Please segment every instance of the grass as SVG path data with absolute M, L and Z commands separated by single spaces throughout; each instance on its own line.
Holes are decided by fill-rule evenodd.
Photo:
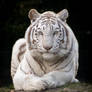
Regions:
M 54 89 L 43 91 L 46 92 L 92 92 L 92 84 L 88 83 L 70 83 L 72 84 L 67 84 L 59 88 L 52 90 Z M 10 92 L 11 89 L 13 89 L 13 85 L 9 85 L 5 87 L 0 87 L 0 92 Z
M 0 92 L 10 92 L 11 90 L 12 88 L 13 90 L 13 85 L 11 84 L 6 86 L 0 87 Z
M 88 83 L 70 83 L 72 84 L 67 84 L 63 86 L 61 92 L 92 92 L 92 84 Z

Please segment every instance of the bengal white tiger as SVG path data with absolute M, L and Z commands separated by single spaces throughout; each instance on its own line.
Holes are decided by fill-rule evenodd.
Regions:
M 79 81 L 75 78 L 77 73 L 78 67 L 78 43 L 74 34 L 73 33 L 72 29 L 70 28 L 66 22 L 66 20 L 68 16 L 68 11 L 65 9 L 56 14 L 57 13 L 55 13 L 51 11 L 47 11 L 41 14 L 37 12 L 38 11 L 34 9 L 30 9 L 28 17 L 29 16 L 31 23 L 29 27 L 27 29 L 25 34 L 25 38 L 21 39 L 18 40 L 15 44 L 13 48 L 11 64 L 11 74 L 15 90 L 43 90 L 49 88 L 53 88 L 64 85 L 65 84 L 69 82 L 77 82 Z

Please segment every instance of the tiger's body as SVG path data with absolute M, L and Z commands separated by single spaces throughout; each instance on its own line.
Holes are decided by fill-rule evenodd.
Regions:
M 66 18 L 68 17 L 68 13 L 67 10 L 64 10 L 57 14 L 54 13 L 49 11 L 42 14 L 40 14 L 35 10 L 34 9 L 29 12 L 29 17 L 31 21 L 32 24 L 29 26 L 25 34 L 25 38 L 18 40 L 15 44 L 13 48 L 11 66 L 11 74 L 13 81 L 14 86 L 16 90 L 43 90 L 47 88 L 53 88 L 64 85 L 65 83 L 72 82 L 77 82 L 79 81 L 75 78 L 77 73 L 78 67 L 78 43 L 75 36 L 72 31 L 70 27 L 68 26 L 66 22 Z

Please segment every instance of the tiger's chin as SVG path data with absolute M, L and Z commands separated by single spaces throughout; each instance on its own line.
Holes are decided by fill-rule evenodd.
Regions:
M 56 55 L 52 53 L 43 53 L 42 55 L 43 59 L 47 61 L 51 61 L 55 59 Z

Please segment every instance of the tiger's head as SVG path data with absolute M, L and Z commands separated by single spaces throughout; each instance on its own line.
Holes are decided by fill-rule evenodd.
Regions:
M 69 42 L 68 39 L 68 34 L 67 30 L 65 26 L 66 24 L 66 20 L 68 16 L 68 11 L 65 9 L 56 14 L 57 13 L 51 12 L 53 11 L 48 11 L 41 14 L 36 11 L 35 9 L 31 9 L 29 12 L 28 17 L 30 18 L 31 24 L 28 28 L 26 32 L 25 37 L 27 42 L 27 46 L 30 51 L 34 53 L 33 54 L 35 53 L 34 57 L 35 56 L 37 56 L 36 54 L 39 53 L 38 57 L 39 55 L 43 56 L 41 57 L 48 60 L 53 58 L 53 59 L 58 56 L 58 55 L 63 56 L 64 55 L 67 48 L 67 43 Z M 61 54 L 62 52 L 62 55 Z

